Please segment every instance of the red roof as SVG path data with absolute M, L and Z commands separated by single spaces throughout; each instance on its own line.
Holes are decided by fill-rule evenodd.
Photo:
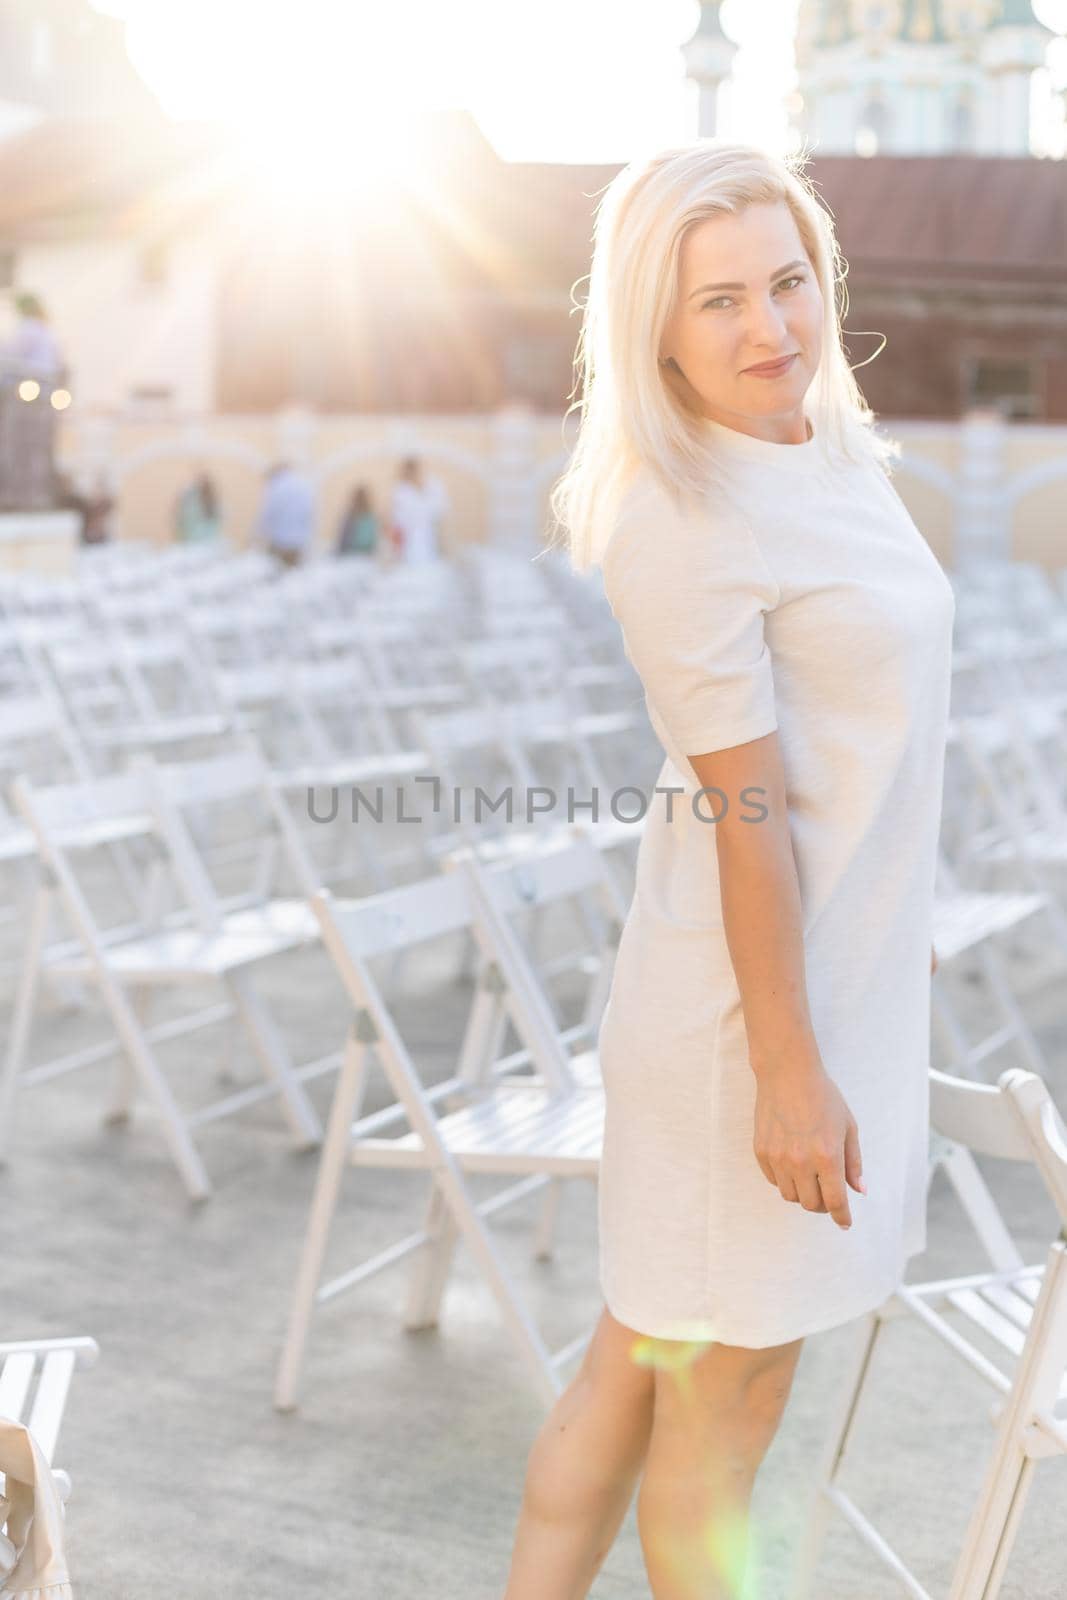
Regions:
M 959 155 L 852 157 L 815 155 L 805 172 L 832 213 L 851 277 L 923 283 L 969 277 L 1061 286 L 1067 281 L 1067 161 Z M 97 119 L 58 119 L 0 144 L 0 240 L 9 243 L 83 233 L 179 230 L 204 211 L 224 212 L 240 187 L 223 128 L 207 123 L 108 122 Z M 422 119 L 422 158 L 434 197 L 427 224 L 437 228 L 449 210 L 454 215 L 453 248 L 477 238 L 479 252 L 507 269 L 502 275 L 519 294 L 565 295 L 588 270 L 595 205 L 618 166 L 505 163 L 498 158 L 468 113 L 436 112 Z

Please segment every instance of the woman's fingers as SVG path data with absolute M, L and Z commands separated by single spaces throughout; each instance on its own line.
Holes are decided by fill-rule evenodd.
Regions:
M 819 1173 L 819 1182 L 826 1209 L 837 1224 L 843 1228 L 850 1228 L 852 1220 L 847 1192 L 841 1171 Z
M 866 1188 L 862 1174 L 862 1160 L 856 1124 L 851 1119 L 846 1129 L 844 1152 L 844 1173 L 846 1182 L 858 1192 L 866 1194 Z
M 807 1172 L 796 1175 L 795 1184 L 799 1202 L 805 1210 L 816 1212 L 825 1212 L 827 1208 L 821 1191 L 819 1179 L 815 1172 Z

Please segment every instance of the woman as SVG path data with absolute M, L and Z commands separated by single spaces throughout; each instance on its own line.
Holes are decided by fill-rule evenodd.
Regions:
M 439 522 L 446 506 L 443 486 L 435 479 L 424 481 L 420 463 L 416 457 L 407 457 L 401 463 L 391 492 L 390 503 L 391 524 L 399 558 L 406 565 L 420 565 L 435 562 L 440 556 Z
M 373 508 L 369 491 L 365 485 L 361 484 L 355 487 L 342 520 L 337 539 L 336 555 L 358 554 L 363 555 L 374 555 L 378 547 L 379 531 L 379 520 Z
M 844 277 L 830 218 L 794 165 L 750 147 L 706 139 L 623 170 L 601 202 L 580 355 L 584 373 L 580 439 L 552 501 L 580 571 L 597 562 L 665 757 L 640 844 L 636 882 L 599 1039 L 607 1109 L 598 1205 L 603 1312 L 581 1367 L 532 1447 L 506 1600 L 571 1600 L 585 1595 L 621 1523 L 639 1475 L 638 1527 L 654 1600 L 716 1600 L 745 1593 L 748 1509 L 755 1474 L 779 1425 L 805 1335 L 857 1318 L 885 1300 L 925 1243 L 931 931 L 954 611 L 952 588 L 887 478 L 894 445 L 878 438 L 842 349 L 838 301 Z
M 202 473 L 181 492 L 175 507 L 175 529 L 179 542 L 192 543 L 215 539 L 221 535 L 221 514 L 218 495 L 211 477 L 206 473 Z

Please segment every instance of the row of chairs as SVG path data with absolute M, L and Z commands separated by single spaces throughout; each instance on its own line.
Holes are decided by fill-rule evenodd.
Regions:
M 276 1392 L 278 1405 L 294 1404 L 313 1308 L 397 1260 L 414 1260 L 406 1317 L 413 1326 L 435 1321 L 456 1242 L 465 1241 L 488 1282 L 527 1366 L 547 1399 L 558 1390 L 560 1370 L 585 1340 L 563 1351 L 548 1352 L 485 1226 L 499 1198 L 477 1203 L 472 1191 L 480 1173 L 495 1173 L 510 1180 L 499 1206 L 536 1187 L 546 1192 L 534 1250 L 547 1254 L 562 1176 L 596 1177 L 597 1145 L 572 1143 L 580 1129 L 595 1128 L 600 1105 L 592 1027 L 600 1001 L 592 999 L 572 1038 L 584 1046 L 576 1051 L 549 1012 L 545 996 L 547 964 L 537 959 L 536 942 L 507 940 L 511 912 L 528 915 L 551 908 L 536 863 L 542 852 L 554 857 L 557 872 L 576 846 L 572 839 L 565 849 L 539 831 L 524 841 L 526 860 L 513 860 L 514 843 L 483 832 L 474 838 L 448 836 L 426 858 L 436 875 L 345 901 L 321 892 L 322 873 L 283 842 L 271 859 L 285 862 L 295 901 L 310 895 L 311 945 L 321 935 L 356 1013 L 335 1093 Z M 935 942 L 944 966 L 982 977 L 1004 1013 L 995 1038 L 973 1043 L 964 1037 L 962 1007 L 935 983 L 958 1033 L 946 1026 L 954 1069 L 979 1077 L 997 1049 L 1023 1049 L 1028 1030 L 1036 1052 L 1027 1065 L 1046 1065 L 1019 1001 L 1018 981 L 1003 952 L 1049 905 L 1054 920 L 1058 898 L 1047 879 L 1039 888 L 1019 878 L 1011 850 L 1000 860 L 1000 886 L 975 886 L 974 850 L 962 845 L 983 837 L 972 777 L 962 808 L 950 783 Z M 126 940 L 205 938 L 195 907 L 198 872 L 219 856 L 211 829 L 185 827 L 194 849 L 174 852 L 175 828 L 164 819 L 182 806 L 167 795 L 159 771 L 177 785 L 181 763 L 168 763 L 153 776 L 140 771 L 151 801 L 108 820 L 96 811 L 61 825 L 45 814 L 44 827 L 68 858 L 81 848 L 77 831 L 123 822 L 131 836 L 99 842 L 116 873 L 115 857 L 134 857 L 134 884 L 143 889 L 149 878 L 140 871 L 145 855 L 156 863 L 149 903 L 134 908 L 134 925 L 107 942 L 101 929 L 101 956 L 119 952 Z M 467 1030 L 444 1086 L 422 1084 L 404 1039 L 389 980 L 375 978 L 371 964 L 384 958 L 394 979 L 399 963 L 436 933 L 476 947 L 478 972 Z M 420 1171 L 431 1176 L 425 1223 L 419 1232 L 326 1284 L 321 1281 L 326 1243 L 343 1170 L 348 1163 Z M 991 1220 L 996 1209 L 975 1165 L 965 1160 L 968 1128 L 944 1112 L 941 1132 L 954 1142 L 954 1159 L 940 1146 L 940 1164 L 953 1180 L 1001 1274 L 1019 1264 L 1004 1259 L 1004 1236 Z M 1022 1318 L 1035 1299 L 1018 1286 L 1035 1278 L 1022 1272 L 1008 1285 L 1015 1316 L 1003 1318 L 1025 1350 L 1038 1335 L 1055 1351 L 1055 1333 Z M 972 722 L 990 711 L 965 704 L 953 731 L 952 770 L 973 774 Z M 368 1068 L 379 1062 L 394 1100 L 373 1111 L 364 1110 Z M 610 970 L 610 937 L 587 947 L 577 961 L 578 970 L 601 977 Z M 317 622 L 317 648 L 344 659 L 344 618 Z M 275 769 L 263 807 L 286 842 L 284 791 Z M 19 790 L 19 809 L 42 860 L 50 864 L 29 815 L 44 793 L 28 783 Z M 1045 668 L 1030 684 L 1031 702 L 1043 697 L 1058 658 L 1048 650 Z M 246 639 L 244 659 L 233 658 L 224 670 L 239 673 L 263 668 Z M 985 1286 L 955 1283 L 953 1293 L 975 1295 L 966 1305 L 991 1305 Z M 490 719 L 487 749 L 502 747 L 499 706 Z M 504 1051 L 499 1031 L 506 1020 L 518 1037 L 519 1050 Z M 55 975 L 79 981 L 89 973 L 82 940 L 79 967 Z M 241 907 L 215 892 L 220 918 L 238 914 Z M 261 886 L 275 887 L 264 859 L 258 856 Z M 261 888 L 258 901 L 245 887 L 245 910 L 270 898 Z M 204 762 L 192 783 L 203 800 Z M 610 661 L 597 661 L 592 677 L 612 671 Z M 139 986 L 136 973 L 122 973 L 120 985 Z M 593 851 L 602 870 L 612 853 Z M 957 681 L 966 688 L 966 663 L 961 661 Z M 130 1007 L 144 1034 L 152 1027 Z M 1021 1351 L 1001 1342 L 1006 1353 L 1021 1360 Z M 468 847 L 466 856 L 451 855 L 456 844 Z M 52 883 L 49 891 L 62 898 L 62 884 Z M 473 708 L 460 706 L 455 714 L 460 720 Z M 499 666 L 487 667 L 490 687 Z M 1057 1123 L 1043 1119 L 1058 1139 Z
M 581 884 L 582 846 L 542 847 L 520 870 L 513 862 L 488 870 L 470 855 L 457 859 L 445 879 L 345 905 L 320 892 L 312 900 L 355 1012 L 333 1105 L 276 1385 L 276 1405 L 294 1407 L 313 1309 L 392 1264 L 413 1256 L 404 1325 L 418 1329 L 437 1323 L 454 1248 L 463 1239 L 496 1300 L 512 1337 L 549 1401 L 558 1392 L 560 1368 L 585 1346 L 585 1337 L 553 1353 L 545 1348 L 494 1243 L 486 1218 L 552 1176 L 534 1247 L 541 1259 L 550 1253 L 556 1182 L 564 1177 L 596 1178 L 602 1111 L 590 1017 L 579 1031 L 583 1052 L 568 1061 L 532 960 L 506 929 L 519 897 L 528 911 Z M 946 1173 L 990 1262 L 984 1271 L 901 1287 L 857 1327 L 857 1355 L 843 1378 L 839 1414 L 833 1421 L 795 1581 L 795 1600 L 811 1595 L 829 1510 L 837 1509 L 913 1595 L 929 1595 L 838 1481 L 851 1428 L 870 1381 L 875 1343 L 889 1322 L 908 1315 L 993 1387 L 1000 1397 L 994 1448 L 953 1581 L 952 1600 L 990 1600 L 1002 1578 L 1037 1461 L 1067 1451 L 1067 1129 L 1040 1077 L 1011 1068 L 993 1086 L 931 1073 L 932 1173 Z M 466 1059 L 459 1073 L 427 1089 L 370 969 L 372 958 L 468 927 L 476 927 L 497 1002 L 508 1010 L 540 1082 L 501 1080 L 485 1051 Z M 344 1170 L 347 1165 L 416 1170 L 430 1178 L 424 1226 L 356 1267 L 323 1282 L 323 1261 Z M 1027 1163 L 1038 1174 L 1055 1209 L 1058 1230 L 1041 1261 L 1027 1263 L 1005 1224 L 976 1158 Z M 370 1062 L 381 1066 L 397 1102 L 387 1112 L 361 1113 Z M 434 1100 L 450 1096 L 463 1081 L 481 1086 L 478 1096 L 441 1115 Z M 507 1179 L 507 1186 L 479 1204 L 471 1182 L 480 1173 Z M 384 1123 L 402 1112 L 406 1131 L 384 1138 Z M 583 844 L 589 884 L 597 881 L 598 857 Z

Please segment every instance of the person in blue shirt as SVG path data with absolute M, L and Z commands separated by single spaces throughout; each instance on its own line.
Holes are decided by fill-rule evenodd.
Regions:
M 258 523 L 258 536 L 282 564 L 291 567 L 300 563 L 311 547 L 315 529 L 316 505 L 314 489 L 308 479 L 290 463 L 282 462 L 271 468 L 267 476 Z

